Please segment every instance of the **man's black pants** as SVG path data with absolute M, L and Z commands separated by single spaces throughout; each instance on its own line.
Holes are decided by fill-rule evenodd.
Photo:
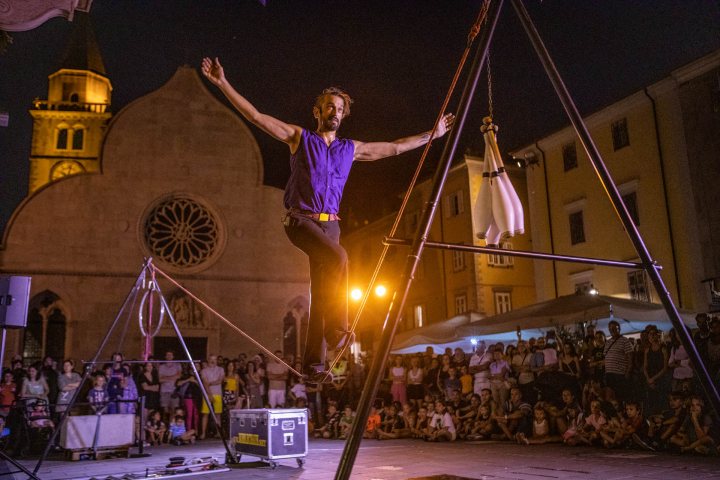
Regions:
M 306 366 L 321 363 L 325 360 L 322 349 L 323 338 L 330 342 L 336 337 L 339 330 L 347 330 L 347 253 L 339 243 L 340 231 L 339 221 L 319 221 L 297 214 L 291 214 L 285 226 L 285 232 L 292 243 L 309 256 L 310 272 L 310 307 L 308 327 L 303 363 Z M 328 346 L 334 349 L 334 344 Z

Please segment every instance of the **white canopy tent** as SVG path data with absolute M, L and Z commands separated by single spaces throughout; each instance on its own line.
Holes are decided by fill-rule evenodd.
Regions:
M 500 342 L 514 342 L 516 338 L 516 330 L 519 325 L 524 339 L 543 335 L 549 330 L 580 324 L 594 324 L 599 329 L 607 332 L 607 324 L 614 319 L 620 323 L 622 333 L 626 335 L 641 332 L 647 325 L 654 324 L 661 330 L 666 331 L 671 329 L 672 325 L 663 306 L 659 304 L 603 295 L 573 294 L 535 304 L 505 313 L 484 318 L 475 312 L 463 315 L 435 324 L 398 334 L 393 345 L 393 354 L 421 352 L 428 346 L 432 346 L 437 353 L 441 353 L 445 347 L 459 347 L 468 352 L 472 350 L 472 342 L 482 340 L 487 343 Z M 694 312 L 680 309 L 680 314 L 685 324 L 691 328 L 695 328 Z
M 405 354 L 425 351 L 428 346 L 432 347 L 436 353 L 442 353 L 446 347 L 454 348 L 459 347 L 466 351 L 471 351 L 472 347 L 470 338 L 458 337 L 457 332 L 458 328 L 477 322 L 483 317 L 475 312 L 469 312 L 441 322 L 399 333 L 395 336 L 392 353 L 397 354 Z

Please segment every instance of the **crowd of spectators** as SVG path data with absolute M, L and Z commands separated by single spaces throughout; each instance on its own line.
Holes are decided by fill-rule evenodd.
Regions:
M 699 385 L 694 366 L 674 331 L 663 333 L 651 325 L 634 340 L 623 335 L 617 321 L 609 323 L 609 335 L 590 326 L 581 339 L 562 331 L 550 331 L 544 337 L 523 339 L 519 329 L 517 343 L 488 345 L 480 341 L 472 354 L 455 348 L 437 356 L 431 347 L 423 354 L 393 356 L 364 431 L 366 439 L 416 438 L 428 441 L 458 441 L 503 440 L 526 444 L 554 442 L 570 445 L 596 445 L 608 448 L 631 447 L 717 455 L 720 442 L 717 422 Z M 143 430 L 147 443 L 187 443 L 228 432 L 229 410 L 247 408 L 308 408 L 310 433 L 323 438 L 345 438 L 353 421 L 370 358 L 339 360 L 325 383 L 310 383 L 292 373 L 290 366 L 301 373 L 301 363 L 291 355 L 240 354 L 233 358 L 211 355 L 196 366 L 220 426 L 215 426 L 190 363 L 177 360 L 170 350 L 155 362 L 125 361 L 121 353 L 114 353 L 110 362 L 92 369 L 92 382 L 81 385 L 81 367 L 69 359 L 60 364 L 49 356 L 41 363 L 25 366 L 19 357 L 13 358 L 0 383 L 0 417 L 2 421 L 21 405 L 26 419 L 37 409 L 36 419 L 51 427 L 76 395 L 73 414 L 137 414 L 137 432 Z M 720 377 L 720 318 L 698 316 L 698 329 L 694 335 L 694 343 L 716 383 Z
M 651 324 L 635 339 L 622 335 L 620 322 L 610 321 L 608 335 L 590 326 L 581 339 L 564 332 L 549 331 L 544 337 L 523 339 L 519 330 L 517 343 L 485 345 L 481 340 L 472 355 L 455 348 L 437 357 L 430 347 L 424 354 L 396 356 L 390 360 L 384 389 L 366 424 L 365 437 L 378 439 L 415 438 L 427 441 L 456 441 L 503 440 L 527 445 L 554 442 L 569 445 L 594 445 L 606 448 L 638 448 L 657 451 L 665 450 L 715 455 L 720 453 L 720 425 L 701 389 L 694 366 L 674 330 L 664 333 Z M 693 341 L 715 383 L 720 380 L 720 319 L 699 315 Z M 327 438 L 342 438 L 351 415 L 339 413 L 346 404 L 332 403 L 326 407 L 325 426 L 315 434 Z

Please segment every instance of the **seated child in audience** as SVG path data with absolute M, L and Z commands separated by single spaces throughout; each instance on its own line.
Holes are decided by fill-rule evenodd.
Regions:
M 645 423 L 643 415 L 641 413 L 638 401 L 628 401 L 625 406 L 625 415 L 618 419 L 610 422 L 607 429 L 600 432 L 600 436 L 605 447 L 609 448 L 627 446 L 631 444 L 633 434 L 643 437 L 646 437 Z
M 590 404 L 590 414 L 584 418 L 584 423 L 582 427 L 582 436 L 586 438 L 592 444 L 598 443 L 600 440 L 600 432 L 606 428 L 608 422 L 606 417 L 601 408 L 601 404 L 599 400 L 593 400 Z
M 338 424 L 339 434 L 339 439 L 345 439 L 350 430 L 351 427 L 354 420 L 354 415 L 351 406 L 346 406 L 340 419 Z
M 472 428 L 466 438 L 469 440 L 485 440 L 490 439 L 495 427 L 491 414 L 490 409 L 488 405 L 481 405 L 478 410 L 478 414 L 475 420 L 472 424 Z
M 530 437 L 528 437 L 522 432 L 518 432 L 516 435 L 516 439 L 518 443 L 523 443 L 527 445 L 534 444 L 542 444 L 560 441 L 560 437 L 551 435 L 550 427 L 550 423 L 542 403 L 538 401 L 533 410 L 532 433 Z
M 176 415 L 170 424 L 168 429 L 170 436 L 170 441 L 176 445 L 180 445 L 189 443 L 193 444 L 195 441 L 196 433 L 194 429 L 188 430 L 186 428 L 184 416 Z
M 579 406 L 570 406 L 566 408 L 566 413 L 564 421 L 566 426 L 565 432 L 562 435 L 563 443 L 572 446 L 582 444 L 589 444 L 591 443 L 588 437 L 584 433 L 583 429 L 585 422 L 581 411 L 579 410 Z
M 338 437 L 338 427 L 341 416 L 337 409 L 336 405 L 334 403 L 330 403 L 327 408 L 326 421 L 325 425 L 315 431 L 314 436 L 317 438 L 334 439 Z
M 458 438 L 464 439 L 469 434 L 473 427 L 476 418 L 478 414 L 478 410 L 480 405 L 480 396 L 474 393 L 470 398 L 470 403 L 467 405 L 456 410 L 456 414 L 454 419 L 458 433 Z
M 393 403 L 385 407 L 385 414 L 381 424 L 376 431 L 378 440 L 399 438 L 399 432 L 403 427 L 402 420 L 398 414 L 396 406 Z
M 654 448 L 659 448 L 663 449 L 667 447 L 670 440 L 678 431 L 685 419 L 687 412 L 684 402 L 684 396 L 678 392 L 674 392 L 669 395 L 668 399 L 669 409 L 658 415 L 651 417 L 648 433 L 651 444 Z
M 165 424 L 162 420 L 162 416 L 159 411 L 153 410 L 150 414 L 145 426 L 145 430 L 147 437 L 147 441 L 153 445 L 157 446 L 165 442 L 166 439 L 167 429 Z
M 427 431 L 428 423 L 429 419 L 427 415 L 427 409 L 423 406 L 418 409 L 417 415 L 414 424 L 411 428 L 411 438 L 423 438 Z
M 703 399 L 698 396 L 692 396 L 690 399 L 689 411 L 684 420 L 677 433 L 671 437 L 670 442 L 679 447 L 682 453 L 689 452 L 699 453 L 705 455 L 709 453 L 713 442 L 710 432 L 713 422 L 711 416 L 705 412 L 704 403 Z
M 435 404 L 434 414 L 429 423 L 428 429 L 428 433 L 425 438 L 428 441 L 456 441 L 456 430 L 450 414 L 446 409 L 444 402 L 438 400 Z
M 377 431 L 382 421 L 377 407 L 374 404 L 371 408 L 363 438 L 377 438 Z

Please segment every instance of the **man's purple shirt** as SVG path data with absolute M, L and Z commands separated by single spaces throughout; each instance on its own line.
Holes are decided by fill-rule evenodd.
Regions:
M 285 190 L 284 201 L 285 207 L 308 211 L 315 213 L 338 213 L 344 187 L 349 175 L 353 160 L 355 147 L 352 140 L 336 138 L 328 147 L 321 135 L 303 128 L 300 143 L 296 152 L 290 157 L 291 174 Z

